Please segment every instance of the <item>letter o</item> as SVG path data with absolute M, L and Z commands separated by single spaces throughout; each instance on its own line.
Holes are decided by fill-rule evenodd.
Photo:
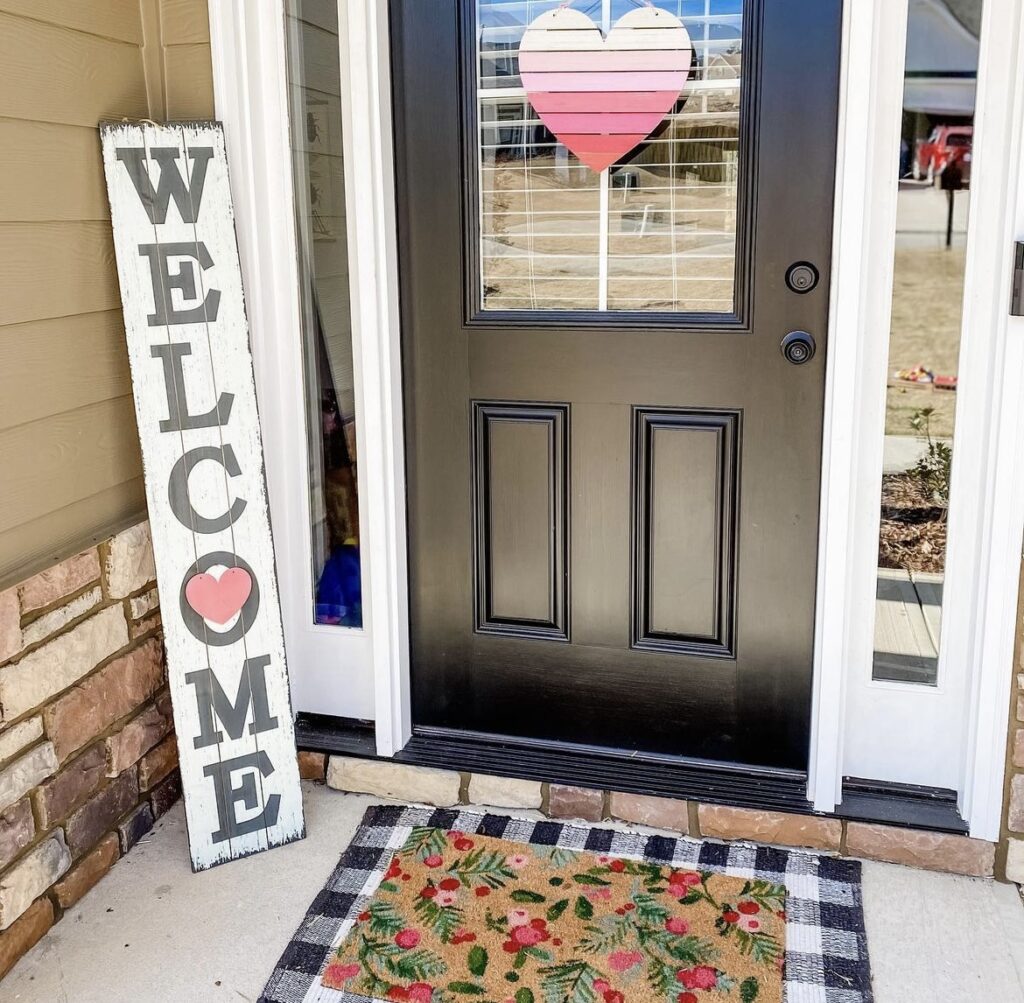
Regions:
M 185 625 L 197 640 L 211 646 L 228 646 L 240 640 L 254 623 L 260 601 L 260 594 L 258 581 L 249 564 L 235 554 L 225 551 L 204 554 L 188 569 L 183 577 L 179 595 L 180 611 Z M 241 568 L 249 574 L 252 584 L 252 591 L 241 609 L 238 620 L 230 630 L 221 632 L 208 629 L 205 619 L 188 604 L 186 596 L 186 586 L 191 578 L 217 565 Z

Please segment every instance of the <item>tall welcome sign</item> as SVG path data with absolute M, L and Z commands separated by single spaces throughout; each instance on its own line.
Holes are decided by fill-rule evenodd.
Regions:
M 199 870 L 303 837 L 304 825 L 251 357 L 222 128 L 216 122 L 166 125 L 106 123 L 100 127 L 156 563 L 193 870 Z

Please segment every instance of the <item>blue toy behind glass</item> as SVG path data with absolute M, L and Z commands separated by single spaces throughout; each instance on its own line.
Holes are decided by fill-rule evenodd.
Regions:
M 361 583 L 359 549 L 357 544 L 347 542 L 332 553 L 325 566 L 317 587 L 316 602 L 316 623 L 350 626 L 362 626 L 361 603 Z

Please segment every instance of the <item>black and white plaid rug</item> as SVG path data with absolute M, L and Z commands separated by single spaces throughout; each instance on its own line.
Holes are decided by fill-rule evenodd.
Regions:
M 403 846 L 414 825 L 451 829 L 519 842 L 553 846 L 693 868 L 745 878 L 760 878 L 783 884 L 787 888 L 785 983 L 785 1003 L 869 1003 L 872 999 L 861 890 L 860 862 L 768 847 L 658 836 L 549 821 L 536 821 L 458 810 L 376 806 L 367 810 L 363 822 L 283 954 L 261 996 L 260 1003 L 366 1003 L 367 997 L 323 987 L 319 978 L 334 948 L 342 941 L 376 889 L 394 853 Z

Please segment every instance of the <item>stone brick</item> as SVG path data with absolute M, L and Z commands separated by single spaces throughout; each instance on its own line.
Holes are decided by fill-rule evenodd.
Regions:
M 48 898 L 42 898 L 34 902 L 14 924 L 0 935 L 0 980 L 4 977 L 21 957 L 27 953 L 45 934 L 53 924 L 54 918 L 53 906 Z
M 153 639 L 115 660 L 77 686 L 44 710 L 44 720 L 47 733 L 53 740 L 58 756 L 62 760 L 152 697 L 164 682 L 163 652 L 159 642 Z M 117 607 L 122 622 L 124 613 Z
M 48 742 L 36 746 L 4 768 L 0 773 L 0 811 L 4 811 L 19 800 L 40 783 L 57 771 L 58 764 L 52 743 Z
M 162 625 L 161 613 L 157 612 L 142 620 L 138 621 L 132 621 L 129 627 L 130 635 L 133 640 L 160 628 Z
M 158 607 L 159 603 L 158 589 L 154 588 L 139 596 L 129 599 L 129 608 L 131 619 L 138 620 L 144 618 Z
M 125 854 L 138 843 L 141 838 L 152 829 L 155 820 L 153 809 L 149 803 L 143 801 L 127 819 L 118 826 L 121 853 Z
M 629 822 L 686 833 L 688 832 L 688 806 L 686 801 L 627 793 L 613 792 L 610 797 L 610 814 L 614 818 Z
M 1016 707 L 1016 716 L 1018 721 L 1024 722 L 1024 696 L 1018 696 Z
M 326 754 L 308 751 L 299 751 L 298 756 L 299 773 L 301 779 L 321 782 L 325 782 L 326 772 Z
M 1006 874 L 1007 880 L 1020 884 L 1024 884 L 1024 840 L 1010 838 L 1007 845 Z
M 149 791 L 162 781 L 178 765 L 177 741 L 175 736 L 171 735 L 141 759 L 138 770 L 140 790 Z
M 148 522 L 142 522 L 122 532 L 109 541 L 104 570 L 108 594 L 113 598 L 125 598 L 155 580 L 156 574 L 149 526 Z
M 150 800 L 155 818 L 159 818 L 178 801 L 182 794 L 181 779 L 179 770 L 175 770 L 152 790 Z
M 600 821 L 603 817 L 603 804 L 604 796 L 602 791 L 565 785 L 551 784 L 549 788 L 549 815 L 558 818 L 578 818 L 590 821 Z
M 371 794 L 400 800 L 442 806 L 451 806 L 458 803 L 461 780 L 459 773 L 390 762 L 331 756 L 328 763 L 327 785 L 342 791 Z
M 128 643 L 127 625 L 122 606 L 113 606 L 96 614 L 65 633 L 44 644 L 17 662 L 0 669 L 0 705 L 4 719 L 10 720 L 38 707 L 89 673 L 101 662 Z
M 0 663 L 13 657 L 22 650 L 23 642 L 20 626 L 20 608 L 16 589 L 10 589 L 0 593 Z
M 26 646 L 42 641 L 54 634 L 71 622 L 83 616 L 102 602 L 102 593 L 98 585 L 91 590 L 75 598 L 69 603 L 39 617 L 23 628 L 23 641 Z
M 65 827 L 69 846 L 73 857 L 78 858 L 98 842 L 101 837 L 115 828 L 117 824 L 138 802 L 139 795 L 136 771 L 132 769 L 113 781 L 74 813 L 68 820 Z
M 82 804 L 96 791 L 105 778 L 106 756 L 103 743 L 97 743 L 69 763 L 52 779 L 41 785 L 32 797 L 42 826 L 48 828 L 61 821 Z
M 53 889 L 61 908 L 66 910 L 78 902 L 110 869 L 120 856 L 118 834 L 112 833 L 103 838 L 92 851 L 77 865 L 55 884 Z
M 154 703 L 148 706 L 119 731 L 106 739 L 107 761 L 107 777 L 115 777 L 135 763 L 167 736 L 173 726 L 170 697 L 165 694 Z
M 19 723 L 0 732 L 0 763 L 7 761 L 43 736 L 42 717 L 35 717 Z
M 959 835 L 905 829 L 882 825 L 850 822 L 847 826 L 846 853 L 851 856 L 885 861 L 928 869 L 977 876 L 989 876 L 993 875 L 995 844 Z
M 492 806 L 534 809 L 540 808 L 542 801 L 541 785 L 539 782 L 479 774 L 473 774 L 470 780 L 468 793 L 470 803 Z
M 62 832 L 59 829 L 0 876 L 0 930 L 5 930 L 27 911 L 35 899 L 41 895 L 71 867 L 71 857 Z
M 1014 732 L 1013 741 L 1012 762 L 1015 767 L 1024 768 L 1024 729 L 1016 729 Z
M 68 559 L 36 575 L 20 585 L 18 589 L 23 612 L 28 613 L 48 606 L 76 593 L 99 579 L 100 570 L 97 550 L 93 548 Z
M 1007 812 L 1007 827 L 1013 832 L 1024 832 L 1024 775 L 1016 775 L 1011 778 L 1009 802 Z
M 715 805 L 700 804 L 698 808 L 698 817 L 701 835 L 726 839 L 742 839 L 791 846 L 796 846 L 827 850 L 839 850 L 843 824 L 838 819 L 817 817 Z
M 0 870 L 7 866 L 25 846 L 29 845 L 35 834 L 34 821 L 30 801 L 27 798 L 0 815 Z

